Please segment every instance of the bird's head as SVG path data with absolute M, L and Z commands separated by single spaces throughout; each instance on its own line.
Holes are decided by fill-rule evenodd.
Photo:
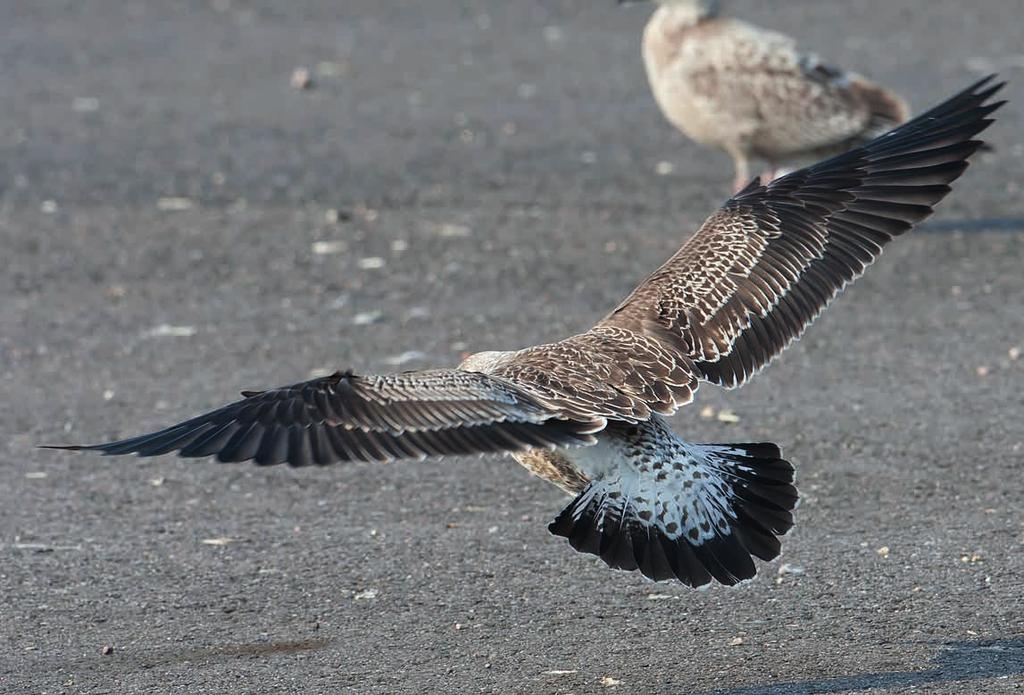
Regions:
M 654 4 L 668 8 L 675 14 L 690 18 L 689 23 L 695 24 L 702 19 L 718 16 L 720 9 L 720 0 L 651 0 Z M 618 0 L 619 4 L 632 4 L 646 0 Z

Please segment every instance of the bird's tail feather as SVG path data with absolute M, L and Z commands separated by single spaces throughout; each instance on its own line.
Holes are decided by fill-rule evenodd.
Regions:
M 600 556 L 612 568 L 637 571 L 654 580 L 675 579 L 695 588 L 714 580 L 731 586 L 757 574 L 751 555 L 769 562 L 781 553 L 780 537 L 793 526 L 793 512 L 798 498 L 793 469 L 773 443 L 687 445 L 686 455 L 672 461 L 648 481 L 625 485 L 621 479 L 592 481 L 548 527 L 553 534 L 566 537 L 575 550 Z

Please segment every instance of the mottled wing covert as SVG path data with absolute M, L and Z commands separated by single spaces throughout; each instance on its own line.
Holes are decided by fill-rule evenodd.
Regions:
M 988 116 L 1004 102 L 988 103 L 1000 87 L 990 76 L 928 112 L 864 146 L 762 185 L 756 180 L 715 212 L 669 261 L 646 279 L 622 304 L 599 324 L 653 336 L 690 359 L 703 379 L 728 387 L 737 387 L 776 356 L 806 328 L 840 290 L 864 271 L 887 243 L 928 216 L 966 168 L 968 159 L 983 143 L 972 138 L 992 123 Z

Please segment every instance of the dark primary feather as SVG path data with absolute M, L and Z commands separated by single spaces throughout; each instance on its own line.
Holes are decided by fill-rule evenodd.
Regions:
M 764 187 L 757 179 L 717 211 L 672 259 L 649 277 L 598 326 L 612 326 L 654 336 L 692 361 L 701 378 L 730 388 L 741 384 L 793 341 L 847 283 L 859 276 L 893 237 L 900 235 L 931 214 L 934 205 L 950 192 L 949 184 L 963 173 L 969 157 L 983 144 L 972 138 L 990 125 L 989 115 L 1004 102 L 988 103 L 1003 85 L 990 76 L 891 132 L 859 148 L 775 180 Z
M 109 455 L 136 453 L 145 457 L 177 451 L 184 457 L 216 456 L 221 462 L 252 460 L 259 464 L 322 465 L 342 461 L 385 461 L 433 456 L 518 451 L 530 448 L 591 443 L 595 423 L 567 420 L 532 396 L 503 381 L 481 374 L 448 369 L 362 377 L 339 372 L 329 376 L 263 392 L 243 392 L 244 399 L 157 432 L 106 444 L 50 448 L 93 450 Z

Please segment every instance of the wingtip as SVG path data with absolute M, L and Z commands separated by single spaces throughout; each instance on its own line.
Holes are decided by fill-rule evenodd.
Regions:
M 1007 81 L 1004 80 L 992 85 L 992 81 L 999 79 L 999 73 L 993 72 L 981 78 L 962 91 L 961 94 L 977 93 L 984 89 L 987 91 L 990 90 L 989 94 L 994 94 L 1004 87 Z

